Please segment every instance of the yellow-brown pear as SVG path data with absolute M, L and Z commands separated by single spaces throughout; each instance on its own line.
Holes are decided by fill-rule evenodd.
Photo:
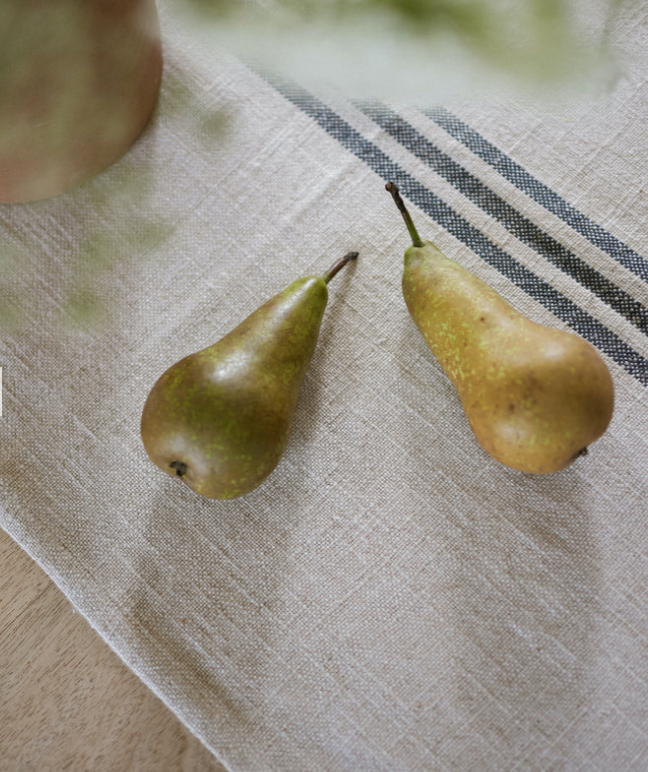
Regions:
M 595 348 L 577 335 L 533 322 L 518 312 L 496 292 L 476 276 L 443 254 L 432 242 L 421 240 L 394 182 L 387 186 L 405 220 L 413 242 L 405 253 L 402 289 L 409 312 L 430 348 L 456 389 L 471 427 L 481 446 L 498 461 L 517 470 L 532 473 L 551 473 L 562 469 L 587 452 L 587 447 L 604 433 L 612 417 L 614 401 L 614 385 L 607 366 Z

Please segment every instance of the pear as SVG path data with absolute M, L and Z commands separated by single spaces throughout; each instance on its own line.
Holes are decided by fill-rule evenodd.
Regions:
M 213 499 L 231 499 L 245 495 L 261 484 L 276 467 L 286 447 L 293 420 L 300 385 L 314 353 L 328 296 L 327 284 L 358 252 L 350 252 L 336 262 L 324 276 L 309 276 L 298 279 L 251 314 L 234 329 L 213 345 L 183 358 L 164 372 L 154 385 L 144 405 L 141 421 L 141 435 L 147 455 L 162 471 L 179 478 L 198 494 Z
M 431 241 L 421 239 L 394 183 L 385 185 L 403 216 L 413 243 L 405 252 L 402 290 L 410 315 L 458 393 L 467 418 L 478 441 L 489 454 L 503 464 L 523 472 L 545 474 L 561 470 L 586 453 L 588 446 L 604 433 L 612 417 L 614 402 L 614 384 L 607 366 L 595 348 L 577 335 L 537 323 L 523 316 L 482 280 L 443 254 Z

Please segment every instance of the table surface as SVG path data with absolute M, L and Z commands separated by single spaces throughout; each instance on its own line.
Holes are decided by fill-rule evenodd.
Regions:
M 27 770 L 109 771 L 165 772 L 175 770 L 186 772 L 226 772 L 224 768 L 149 689 L 123 663 L 88 624 L 35 562 L 0 529 L 0 770 L 23 772 Z

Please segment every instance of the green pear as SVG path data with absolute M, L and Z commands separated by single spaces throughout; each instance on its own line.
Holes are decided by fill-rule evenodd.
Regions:
M 309 276 L 298 279 L 255 311 L 215 344 L 183 358 L 164 372 L 148 395 L 141 418 L 141 435 L 145 449 L 151 460 L 166 473 L 178 477 L 194 491 L 208 498 L 232 499 L 246 494 L 258 486 L 276 467 L 287 445 L 301 382 L 313 355 L 328 297 L 327 284 L 358 252 L 350 252 L 335 263 L 324 276 Z
M 446 256 L 430 241 L 421 240 L 395 184 L 386 184 L 405 220 L 413 243 L 405 252 L 402 288 L 408 310 L 428 345 L 456 389 L 473 432 L 483 448 L 502 464 L 529 473 L 551 473 L 562 469 L 587 452 L 587 447 L 604 433 L 612 417 L 614 401 L 614 384 L 608 368 L 595 348 L 577 335 L 533 322 L 518 312 L 496 292 L 473 274 Z

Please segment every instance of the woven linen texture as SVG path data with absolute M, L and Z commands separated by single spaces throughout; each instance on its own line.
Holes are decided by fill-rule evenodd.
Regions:
M 634 70 L 595 104 L 544 112 L 508 103 L 392 108 L 376 103 L 338 103 L 260 74 L 224 54 L 207 59 L 167 24 L 164 81 L 158 110 L 143 136 L 121 161 L 77 191 L 53 200 L 0 208 L 0 244 L 16 267 L 16 290 L 30 297 L 24 320 L 2 333 L 3 415 L 0 421 L 0 523 L 40 564 L 105 640 L 232 772 L 495 772 L 567 770 L 645 770 L 648 766 L 648 583 L 648 345 L 647 198 L 648 69 Z M 616 409 L 612 425 L 586 457 L 557 475 L 535 477 L 504 468 L 479 449 L 452 387 L 409 318 L 400 291 L 401 258 L 409 239 L 383 183 L 392 176 L 409 198 L 420 232 L 494 287 L 523 313 L 542 323 L 576 329 L 602 350 L 616 383 Z M 158 376 L 176 360 L 215 341 L 298 276 L 321 273 L 351 248 L 361 256 L 333 281 L 316 354 L 304 381 L 288 450 L 270 479 L 248 496 L 231 502 L 205 501 L 152 466 L 140 445 L 139 420 L 145 397 Z M 100 297 L 102 310 L 94 321 L 79 321 L 76 300 L 88 285 Z M 646 11 L 624 22 L 629 54 L 640 56 Z

